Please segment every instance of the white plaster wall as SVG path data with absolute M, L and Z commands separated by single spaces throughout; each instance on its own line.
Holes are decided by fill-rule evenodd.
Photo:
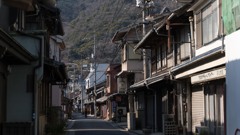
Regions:
M 12 70 L 8 77 L 7 88 L 7 122 L 28 122 L 32 120 L 32 94 L 30 91 L 28 94 L 27 89 L 27 75 L 29 72 L 30 74 L 32 70 L 30 66 L 12 66 Z
M 226 52 L 226 57 L 227 61 L 226 68 L 226 94 L 226 119 L 227 119 L 226 126 L 227 127 L 226 131 L 226 135 L 234 135 L 236 128 L 240 128 L 240 104 L 239 106 L 240 100 L 240 52 L 240 30 L 238 31 L 233 33 L 225 38 Z
M 106 73 L 105 73 L 109 65 L 110 64 L 96 64 L 97 69 L 96 72 L 96 83 L 99 84 L 104 81 L 106 80 Z M 86 85 L 86 89 L 90 88 L 94 86 L 95 75 L 94 74 L 94 69 L 92 72 L 90 69 L 90 72 L 88 76 L 89 77 L 86 77 L 85 81 Z M 87 82 L 89 81 L 89 85 L 90 85 L 89 87 Z
M 61 88 L 60 90 L 59 85 L 53 85 L 52 88 L 52 106 L 61 106 Z
M 209 51 L 210 50 L 212 50 L 221 46 L 222 46 L 222 42 L 220 38 L 219 40 L 217 40 L 208 45 L 202 47 L 196 50 L 196 56 L 200 55 Z

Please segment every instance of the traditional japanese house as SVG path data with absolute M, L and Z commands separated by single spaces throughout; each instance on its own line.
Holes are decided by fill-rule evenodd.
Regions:
M 208 1 L 208 0 L 195 1 L 192 6 L 188 10 L 188 12 L 193 12 L 193 16 L 189 17 L 190 25 L 189 27 L 190 31 L 190 46 L 189 50 L 190 52 L 189 59 L 184 62 L 180 63 L 173 67 L 171 72 L 174 79 L 177 83 L 177 93 L 179 93 L 181 102 L 181 108 L 182 114 L 181 116 L 183 128 L 186 129 L 186 134 L 196 133 L 203 134 L 208 134 L 206 133 L 217 135 L 224 134 L 225 112 L 224 110 L 225 106 L 225 79 L 226 73 L 225 62 L 226 64 L 225 54 L 222 31 L 222 22 L 221 18 L 222 14 L 221 0 Z

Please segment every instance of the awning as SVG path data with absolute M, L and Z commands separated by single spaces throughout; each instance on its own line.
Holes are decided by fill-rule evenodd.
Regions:
M 84 105 L 93 104 L 95 102 L 93 101 L 87 101 L 89 102 L 85 102 Z
M 127 95 L 124 93 L 114 93 L 108 96 L 104 96 L 96 100 L 96 102 L 101 103 L 105 102 L 106 101 L 112 97 L 116 95 Z
M 34 56 L 33 56 L 14 39 L 11 37 L 0 28 L 0 57 L 2 62 L 11 65 L 26 64 L 30 64 L 31 62 L 31 61 L 35 60 Z
M 59 84 L 66 84 L 67 82 L 66 83 L 67 79 L 67 75 L 66 72 L 65 65 L 64 63 L 45 58 L 44 63 L 44 70 L 46 70 L 46 72 L 44 72 L 44 74 L 49 81 L 55 84 L 57 84 L 57 82 L 63 82 Z
M 124 77 L 130 74 L 138 73 L 141 72 L 142 73 L 144 71 L 131 71 L 131 72 L 124 70 L 123 70 L 116 75 L 118 76 Z
M 108 96 L 108 98 L 110 98 L 116 95 L 127 95 L 124 93 L 114 93 Z
M 123 30 L 120 30 L 115 33 L 112 39 L 112 42 L 115 43 L 121 42 L 125 42 L 128 41 L 126 42 L 138 43 L 142 37 L 142 25 L 136 25 L 131 27 L 130 27 Z
M 223 51 L 221 46 L 207 52 L 192 58 L 193 59 L 186 62 L 176 66 L 172 68 L 171 72 L 175 77 L 175 79 L 180 78 L 186 77 L 191 74 L 198 72 L 205 69 L 206 68 L 210 68 L 216 66 L 216 63 L 219 66 L 223 64 L 225 64 L 225 60 L 223 56 L 225 55 L 225 52 Z M 198 70 L 194 69 L 194 67 L 198 67 Z M 188 70 L 195 70 L 191 72 Z M 186 72 L 184 75 L 183 72 Z M 198 64 L 201 63 L 201 65 Z M 210 61 L 211 63 L 208 62 Z M 205 67 L 202 67 L 203 66 Z
M 170 75 L 168 71 L 167 73 L 163 73 L 159 75 L 152 77 L 146 79 L 146 85 L 150 85 L 161 81 L 164 80 L 169 79 Z
M 127 30 L 123 31 L 117 31 L 114 35 L 112 39 L 113 44 L 114 43 L 118 41 L 121 41 L 126 34 L 127 32 Z
M 108 96 L 104 96 L 96 100 L 96 102 L 101 103 L 105 102 L 108 98 Z
M 146 87 L 146 84 L 144 80 L 141 81 L 136 83 L 135 83 L 128 88 L 128 90 L 133 90 L 140 89 Z
M 164 80 L 169 79 L 170 75 L 168 72 L 167 73 L 163 73 L 159 75 L 147 78 L 146 80 L 143 80 L 139 82 L 135 83 L 128 88 L 128 90 L 134 90 L 141 89 L 149 85 L 159 82 Z

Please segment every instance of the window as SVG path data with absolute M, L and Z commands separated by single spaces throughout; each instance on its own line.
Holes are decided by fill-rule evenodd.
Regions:
M 190 43 L 184 43 L 180 45 L 180 56 L 182 61 L 183 61 L 189 58 L 190 50 L 189 46 L 190 48 Z
M 189 34 L 190 34 L 189 26 L 185 26 L 181 28 L 176 30 L 176 39 L 178 43 L 179 41 L 180 53 L 180 60 L 183 61 L 189 58 L 190 54 L 190 41 L 189 37 L 190 38 Z
M 162 67 L 166 67 L 167 65 L 167 51 L 166 44 L 163 44 L 162 47 L 162 54 L 161 52 L 162 58 L 161 57 L 162 62 Z
M 159 69 L 163 67 L 167 66 L 167 49 L 166 44 L 162 43 L 164 44 L 161 44 L 161 45 L 157 47 L 157 55 L 156 53 L 157 59 L 157 69 Z
M 110 81 L 110 77 L 111 76 L 107 75 L 106 87 L 109 87 Z
M 23 31 L 25 27 L 25 12 L 20 10 L 18 12 L 18 17 L 16 23 L 16 29 L 20 31 Z
M 161 50 L 160 46 L 158 46 L 157 51 L 157 69 L 161 68 Z
M 126 61 L 127 59 L 127 48 L 126 44 L 125 44 L 122 49 L 122 62 Z
M 218 8 L 219 9 L 217 4 L 217 0 L 215 0 L 215 1 L 206 7 L 202 10 L 202 32 L 203 40 L 202 38 L 203 44 L 203 45 L 208 43 L 212 41 L 212 40 L 217 38 L 218 37 L 219 29 L 219 12 Z
M 209 4 L 205 7 L 199 12 L 197 12 L 195 16 L 196 30 L 195 29 L 196 35 L 196 49 L 198 49 L 202 47 L 204 45 L 206 45 L 215 39 L 217 39 L 219 35 L 221 32 L 221 27 L 220 15 L 220 11 L 219 4 L 218 0 L 215 0 Z
M 152 64 L 151 68 L 152 72 L 155 72 L 156 70 L 156 50 L 157 52 L 156 48 L 153 48 L 151 51 L 151 62 Z
M 134 53 L 133 51 L 134 45 L 128 44 L 127 48 L 128 47 L 127 51 L 128 49 L 128 59 L 135 59 L 136 60 L 137 59 L 141 59 L 142 56 L 138 53 Z

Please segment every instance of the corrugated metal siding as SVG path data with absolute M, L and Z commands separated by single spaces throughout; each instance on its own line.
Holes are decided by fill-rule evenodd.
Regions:
M 201 126 L 201 122 L 204 122 L 204 94 L 202 88 L 203 87 L 197 86 L 199 87 L 195 87 L 193 88 L 192 97 L 192 131 L 195 132 L 195 127 L 197 126 Z

